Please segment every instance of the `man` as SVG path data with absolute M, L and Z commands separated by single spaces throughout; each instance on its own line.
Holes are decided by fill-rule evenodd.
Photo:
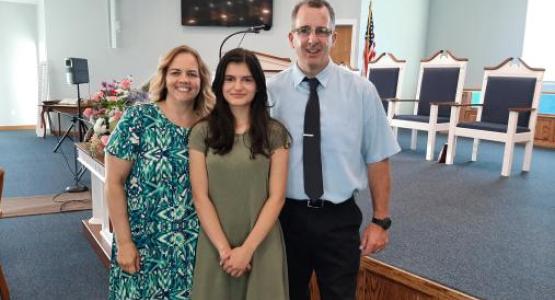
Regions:
M 330 60 L 329 52 L 335 41 L 335 18 L 333 8 L 325 0 L 303 0 L 292 10 L 292 29 L 289 35 L 289 43 L 295 50 L 297 58 L 296 64 L 272 78 L 268 84 L 270 98 L 273 104 L 272 115 L 285 124 L 291 134 L 293 141 L 290 152 L 286 202 L 280 218 L 286 242 L 291 299 L 309 299 L 308 285 L 311 274 L 315 271 L 323 299 L 354 299 L 360 256 L 381 251 L 388 244 L 389 212 L 390 174 L 388 158 L 400 150 L 391 132 L 381 103 L 375 88 L 370 82 L 336 65 Z M 361 239 L 358 232 L 363 217 L 352 197 L 358 191 L 363 189 L 370 186 L 373 208 L 373 222 L 364 229 Z

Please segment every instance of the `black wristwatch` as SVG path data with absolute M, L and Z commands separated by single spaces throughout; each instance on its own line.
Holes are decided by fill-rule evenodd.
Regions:
M 392 222 L 390 218 L 388 217 L 383 219 L 372 218 L 371 222 L 379 226 L 384 230 L 388 230 L 391 226 Z

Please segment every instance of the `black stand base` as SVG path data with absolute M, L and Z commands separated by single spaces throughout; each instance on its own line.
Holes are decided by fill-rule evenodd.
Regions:
M 75 193 L 84 192 L 88 190 L 88 187 L 80 184 L 76 184 L 78 185 L 67 186 L 65 189 L 65 192 L 70 193 Z
M 446 142 L 442 147 L 442 148 L 438 157 L 437 162 L 440 163 L 445 164 L 446 160 L 446 157 L 448 145 Z

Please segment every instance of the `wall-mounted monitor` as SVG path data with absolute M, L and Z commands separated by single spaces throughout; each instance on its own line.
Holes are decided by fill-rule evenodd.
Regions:
M 182 25 L 187 26 L 224 26 L 247 27 L 259 25 L 267 25 L 267 29 L 272 26 L 273 5 L 273 0 L 181 0 Z

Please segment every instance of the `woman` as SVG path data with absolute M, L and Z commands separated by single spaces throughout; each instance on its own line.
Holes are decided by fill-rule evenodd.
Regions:
M 189 181 L 188 158 L 188 136 L 191 126 L 208 113 L 215 99 L 209 88 L 210 77 L 208 69 L 195 50 L 187 46 L 180 46 L 173 49 L 162 58 L 149 90 L 153 103 L 130 107 L 119 122 L 105 150 L 106 178 L 106 193 L 109 211 L 115 235 L 112 250 L 109 299 L 190 299 L 198 228 L 198 221 L 193 205 Z
M 218 66 L 212 88 L 216 96 L 216 105 L 206 120 L 196 125 L 191 132 L 189 144 L 190 148 L 191 180 L 194 202 L 201 224 L 198 243 L 193 292 L 193 299 L 288 299 L 287 272 L 282 232 L 277 219 L 284 202 L 287 168 L 289 136 L 284 126 L 269 117 L 265 80 L 260 64 L 252 52 L 242 49 L 234 49 L 225 54 Z

